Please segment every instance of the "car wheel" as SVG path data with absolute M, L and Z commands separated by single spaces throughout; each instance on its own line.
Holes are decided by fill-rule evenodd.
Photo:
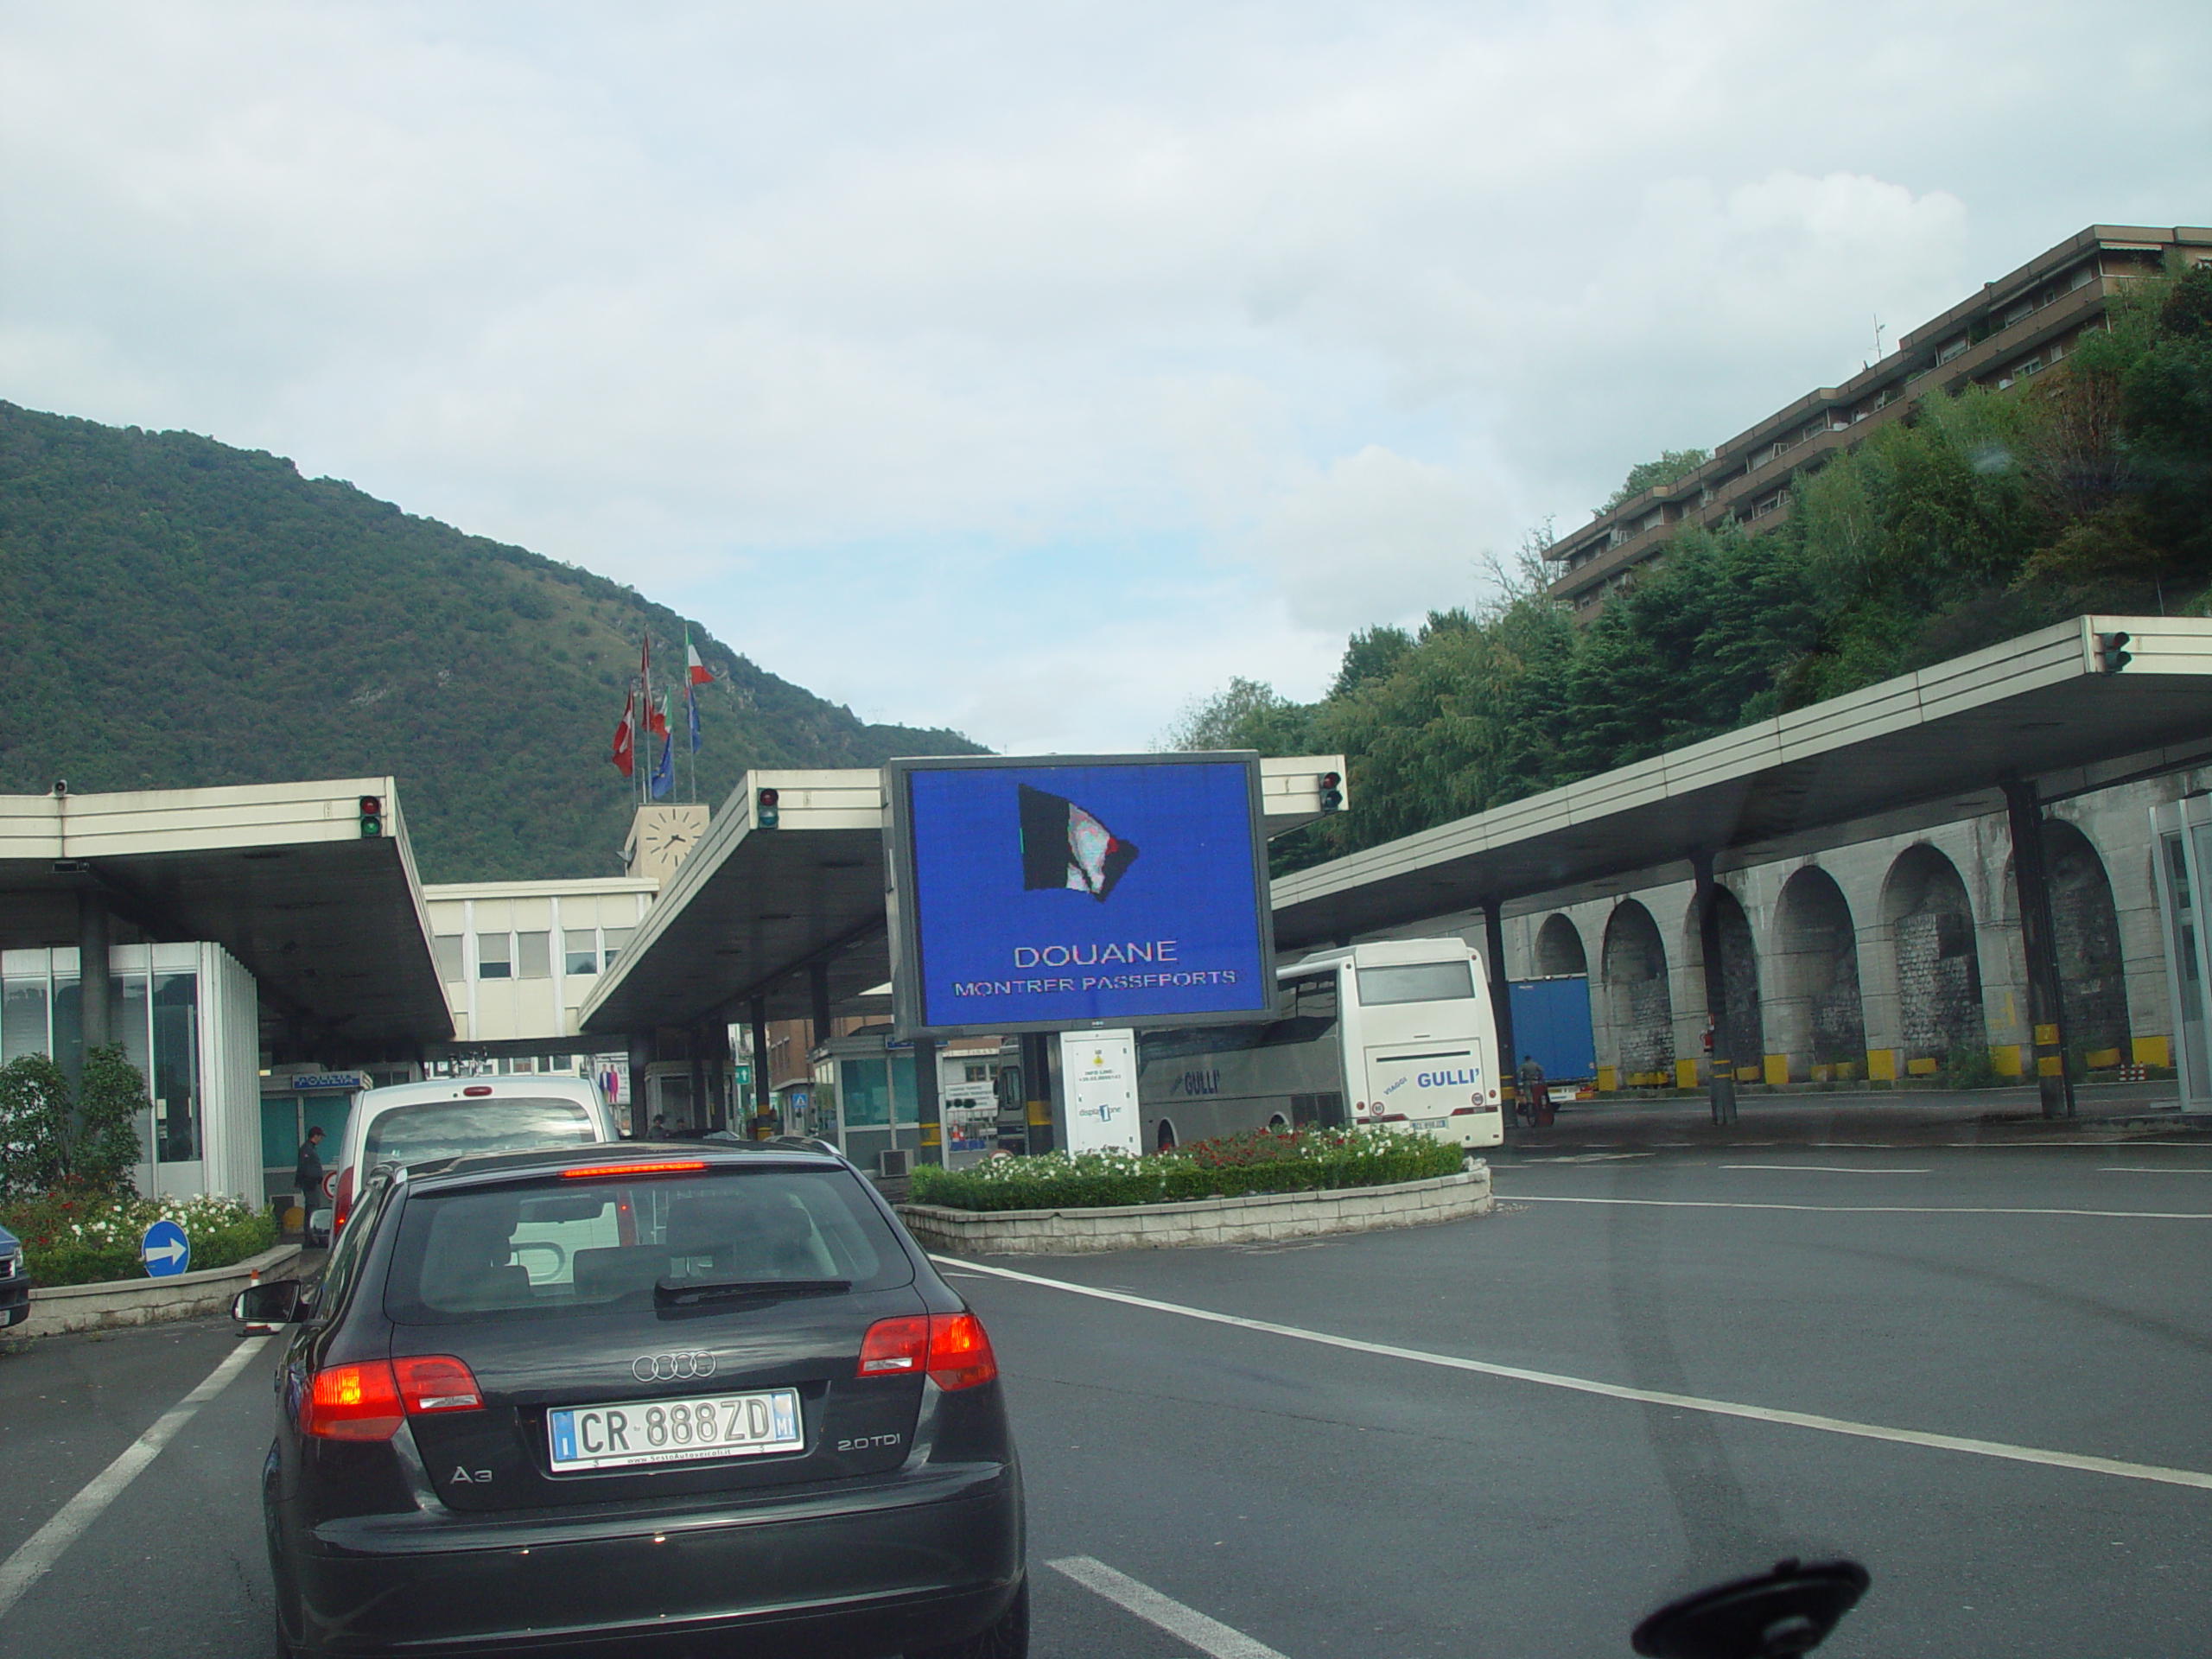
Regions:
M 1029 1589 L 1026 1577 L 1014 1600 L 995 1621 L 964 1642 L 938 1648 L 910 1650 L 903 1659 L 1027 1659 L 1029 1647 Z

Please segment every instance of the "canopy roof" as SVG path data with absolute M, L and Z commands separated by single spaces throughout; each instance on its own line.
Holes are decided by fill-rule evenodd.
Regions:
M 832 1008 L 842 1011 L 891 976 L 886 932 L 884 834 L 887 815 L 881 773 L 875 769 L 756 772 L 741 779 L 699 847 L 681 865 L 629 944 L 580 1011 L 584 1033 L 613 1033 L 746 1017 L 753 997 L 763 998 L 768 1019 L 804 1018 L 811 1014 L 811 966 L 826 966 Z M 1320 816 L 1319 778 L 1344 769 L 1342 757 L 1316 756 L 1262 760 L 1262 803 L 1267 832 L 1276 835 Z M 763 831 L 754 822 L 758 791 L 779 791 L 778 826 Z
M 427 915 L 392 779 L 387 777 L 251 786 L 110 794 L 0 797 L 0 949 L 78 946 L 79 890 L 98 891 L 115 919 L 111 938 L 211 941 L 226 948 L 257 981 L 264 1034 L 291 1033 L 305 1045 L 400 1051 L 451 1036 L 451 1020 L 433 959 Z M 363 834 L 359 804 L 370 795 L 381 805 L 378 835 Z
M 1803 709 L 1278 879 L 1272 886 L 1278 944 L 1287 950 L 1540 895 L 1556 904 L 1650 884 L 1702 853 L 1725 870 L 2002 810 L 2005 778 L 2031 780 L 2046 799 L 2212 759 L 2212 620 L 2085 616 Z M 2115 674 L 2101 671 L 2097 637 L 2126 631 L 2133 660 Z

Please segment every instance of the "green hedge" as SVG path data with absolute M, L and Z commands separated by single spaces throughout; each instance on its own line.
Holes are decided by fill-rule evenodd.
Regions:
M 21 1239 L 34 1287 L 48 1287 L 146 1278 L 138 1248 L 146 1229 L 157 1219 L 175 1220 L 183 1230 L 191 1245 L 190 1271 L 231 1266 L 270 1248 L 277 1239 L 274 1218 L 238 1201 L 211 1198 L 142 1199 L 128 1195 L 99 1195 L 65 1190 L 0 1205 L 0 1224 Z
M 1289 1131 L 1257 1130 L 1150 1155 L 1105 1153 L 992 1159 L 960 1170 L 917 1165 L 910 1189 L 910 1202 L 977 1211 L 1110 1206 L 1389 1185 L 1456 1173 L 1463 1166 L 1462 1149 L 1414 1131 L 1300 1129 Z

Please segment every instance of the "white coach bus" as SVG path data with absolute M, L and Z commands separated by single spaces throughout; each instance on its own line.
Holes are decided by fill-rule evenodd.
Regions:
M 1369 943 L 1319 953 L 1278 969 L 1280 1017 L 1271 1023 L 1141 1031 L 1138 1039 L 1139 1093 L 1146 1147 L 1155 1149 L 1263 1127 L 1376 1125 L 1413 1128 L 1469 1148 L 1499 1145 L 1503 1140 L 1502 1080 L 1483 962 L 1461 939 L 1448 938 Z

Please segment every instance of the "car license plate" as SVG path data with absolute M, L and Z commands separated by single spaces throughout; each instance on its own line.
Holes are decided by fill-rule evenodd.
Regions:
M 804 1449 L 803 1420 L 797 1390 L 786 1389 L 757 1393 L 559 1408 L 548 1411 L 551 1471 L 555 1473 L 788 1452 Z

